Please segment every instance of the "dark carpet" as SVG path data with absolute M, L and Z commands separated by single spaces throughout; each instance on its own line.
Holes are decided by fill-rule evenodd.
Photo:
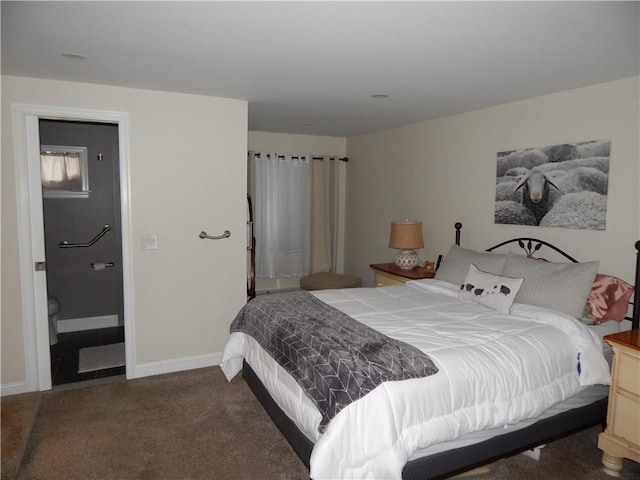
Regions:
M 308 472 L 257 401 L 242 378 L 238 377 L 228 384 L 217 367 L 209 368 L 68 390 L 2 397 L 2 480 L 132 480 L 265 479 L 280 480 L 308 478 Z M 596 427 L 555 442 L 542 449 L 540 462 L 520 455 L 497 462 L 483 478 L 488 480 L 541 479 L 611 480 L 601 469 L 597 438 L 600 429 Z M 622 480 L 640 479 L 640 464 L 625 460 Z

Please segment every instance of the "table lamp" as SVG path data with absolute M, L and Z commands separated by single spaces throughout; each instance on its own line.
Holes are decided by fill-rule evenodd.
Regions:
M 389 244 L 389 248 L 401 249 L 393 261 L 399 267 L 403 269 L 411 269 L 421 264 L 420 260 L 414 249 L 424 248 L 424 244 L 422 232 L 422 222 L 418 222 L 406 220 L 404 221 L 397 221 L 391 222 L 391 230 Z

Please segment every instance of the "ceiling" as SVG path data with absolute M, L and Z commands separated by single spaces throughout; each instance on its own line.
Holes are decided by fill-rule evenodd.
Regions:
M 100 2 L 92 1 L 1 2 L 2 74 L 92 83 L 248 100 L 249 130 L 347 137 L 640 74 L 640 2 L 518 2 L 443 2 L 257 1 Z M 70 58 L 61 54 L 79 54 L 85 58 Z

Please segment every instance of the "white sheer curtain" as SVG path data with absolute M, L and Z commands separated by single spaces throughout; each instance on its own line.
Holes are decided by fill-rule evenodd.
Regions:
M 65 153 L 43 152 L 41 155 L 41 165 L 42 185 L 48 188 L 53 188 L 82 189 L 82 182 L 80 164 L 80 155 L 76 153 Z
M 299 278 L 309 274 L 309 204 L 310 200 L 309 183 L 309 156 L 280 155 L 261 152 L 250 154 L 253 171 L 249 180 L 253 182 L 254 198 L 254 231 L 257 242 L 256 249 L 256 278 Z

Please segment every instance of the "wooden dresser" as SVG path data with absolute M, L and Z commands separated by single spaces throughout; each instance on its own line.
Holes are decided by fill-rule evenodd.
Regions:
M 603 452 L 602 462 L 607 473 L 613 476 L 620 476 L 623 464 L 623 458 L 631 459 L 636 462 L 640 462 L 640 329 L 636 329 L 603 337 L 613 347 L 612 379 L 608 401 L 607 422 L 606 430 L 599 435 L 598 446 Z

